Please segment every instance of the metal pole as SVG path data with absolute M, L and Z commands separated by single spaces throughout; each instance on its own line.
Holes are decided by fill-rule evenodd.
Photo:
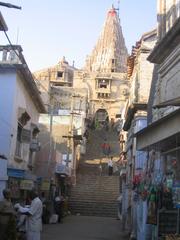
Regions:
M 66 166 L 70 165 L 69 164 L 70 150 L 72 146 L 72 150 L 73 148 L 72 141 L 71 137 L 73 136 L 73 114 L 74 100 L 74 96 L 73 94 L 71 101 L 70 116 L 70 122 L 69 131 L 68 136 L 69 134 L 68 143 L 68 148 L 69 148 L 67 153 Z M 73 150 L 71 151 L 72 153 L 72 159 L 73 157 Z M 72 160 L 73 162 L 73 159 Z
M 52 138 L 52 134 L 53 120 L 53 106 L 51 102 L 52 102 L 50 99 L 50 127 L 49 132 L 50 136 L 49 143 L 49 153 L 48 157 L 47 170 L 47 174 L 48 176 L 49 168 L 51 163 L 52 155 L 52 145 L 53 143 Z
M 8 7 L 9 8 L 13 8 L 21 10 L 22 8 L 19 6 L 8 3 L 0 2 L 0 6 Z

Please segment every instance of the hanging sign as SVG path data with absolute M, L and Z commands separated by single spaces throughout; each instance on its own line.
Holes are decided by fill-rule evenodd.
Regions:
M 49 191 L 50 187 L 50 180 L 43 180 L 41 184 L 41 190 L 44 191 Z
M 20 189 L 25 190 L 32 190 L 34 186 L 34 182 L 32 180 L 28 180 L 24 179 L 26 180 L 21 180 L 20 183 Z

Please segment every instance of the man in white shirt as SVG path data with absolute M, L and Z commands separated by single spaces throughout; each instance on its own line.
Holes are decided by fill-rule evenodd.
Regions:
M 112 176 L 113 172 L 113 157 L 110 157 L 112 158 L 108 160 L 108 175 L 111 176 Z
M 40 234 L 42 230 L 42 203 L 37 194 L 36 191 L 32 190 L 30 193 L 31 204 L 29 209 L 25 209 L 21 207 L 19 209 L 20 212 L 27 215 L 26 227 L 27 239 L 28 240 L 40 240 Z

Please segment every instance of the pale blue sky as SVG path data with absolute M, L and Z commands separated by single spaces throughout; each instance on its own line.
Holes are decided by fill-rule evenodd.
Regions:
M 111 7 L 113 2 L 116 8 L 118 1 L 110 0 L 10 0 L 4 1 L 5 2 L 9 2 L 21 6 L 23 10 L 19 10 L 0 7 L 2 13 L 9 28 L 8 34 L 13 44 L 17 44 L 17 32 L 19 32 L 18 44 L 22 45 L 24 56 L 31 71 L 39 70 L 46 67 L 55 65 L 64 55 L 70 64 L 75 60 L 75 66 L 81 68 L 85 62 L 86 55 L 90 54 L 98 38 L 104 23 L 108 9 Z M 120 14 L 121 24 L 129 54 L 132 46 L 139 40 L 142 34 L 151 30 L 156 27 L 156 0 L 120 0 Z M 2 32 L 0 34 L 1 44 L 8 44 Z

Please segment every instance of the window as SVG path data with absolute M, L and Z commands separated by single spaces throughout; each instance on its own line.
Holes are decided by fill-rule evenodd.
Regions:
M 16 145 L 15 156 L 19 157 L 17 158 L 22 158 L 23 147 L 23 143 L 30 143 L 31 139 L 31 131 L 27 129 L 23 128 L 23 127 L 20 122 L 19 124 L 18 122 L 17 133 Z
M 25 126 L 27 123 L 31 118 L 27 112 L 25 112 L 27 111 L 23 112 L 18 120 L 20 124 L 20 125 Z
M 63 76 L 63 72 L 62 71 L 58 71 L 57 73 L 57 77 L 60 78 L 64 77 Z
M 54 81 L 53 86 L 64 86 L 64 83 L 60 82 L 55 82 Z
M 22 127 L 20 124 L 18 124 L 17 135 L 16 148 L 15 155 L 19 157 L 21 157 L 22 147 L 21 143 L 22 131 L 23 128 Z
M 101 98 L 101 94 L 99 92 L 98 94 L 98 98 Z
M 108 84 L 108 82 L 107 81 L 103 79 L 104 80 L 99 80 L 98 85 L 99 88 L 107 88 Z

